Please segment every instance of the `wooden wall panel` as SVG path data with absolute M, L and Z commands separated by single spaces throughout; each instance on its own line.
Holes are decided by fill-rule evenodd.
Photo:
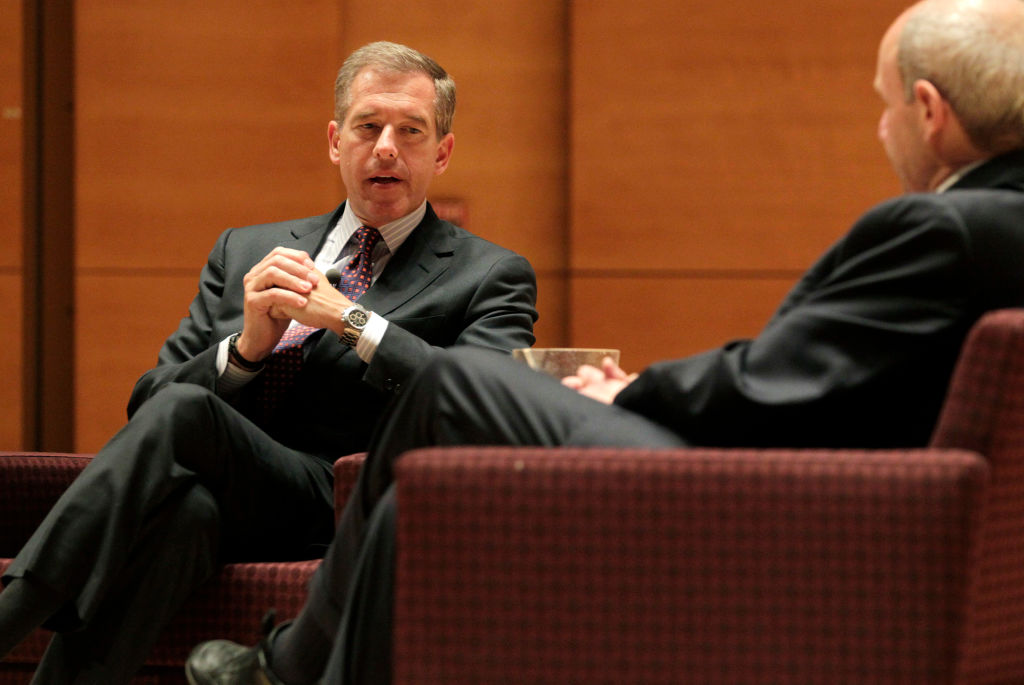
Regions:
M 884 29 L 906 3 L 901 0 L 851 3 L 841 0 L 784 0 L 773 3 L 638 0 L 630 3 L 602 2 L 577 3 L 573 21 L 573 267 L 614 269 L 623 263 L 651 268 L 803 268 L 867 206 L 899 190 L 874 134 L 881 105 L 872 90 L 875 52 Z
M 167 336 L 175 330 L 196 290 L 196 278 L 191 275 L 158 276 L 141 273 L 135 276 L 109 275 L 82 276 L 78 279 L 76 301 L 78 310 L 94 312 L 93 316 L 81 320 L 77 331 L 85 340 L 99 341 L 116 330 L 115 340 L 127 341 L 121 344 L 81 346 L 78 357 L 79 367 L 87 372 L 80 375 L 96 385 L 92 387 L 79 387 L 76 439 L 80 449 L 92 452 L 102 446 L 125 421 L 125 407 L 135 381 L 140 374 L 155 364 L 158 350 Z M 545 320 L 552 308 L 548 300 L 549 294 L 566 288 L 565 278 L 541 275 L 539 281 L 541 319 L 538 323 L 538 335 L 544 326 L 550 330 L 562 323 Z M 0 378 L 17 377 L 16 358 L 0 357 Z M 19 280 L 0 277 L 0 297 L 7 297 L 19 284 Z M 5 442 L 6 428 L 0 422 L 0 450 L 16 442 Z M 0 385 L 0 393 L 10 392 L 13 396 L 17 389 Z M 21 424 L 13 424 L 10 429 L 17 429 Z
M 5 342 L 0 348 L 0 404 L 5 409 L 0 414 L 0 449 L 18 449 L 23 446 L 22 425 L 22 294 L 21 281 L 23 273 L 22 136 L 23 109 L 22 76 L 22 0 L 0 0 L 0 245 L 0 301 L 8 303 L 0 330 Z
M 756 336 L 795 281 L 784 277 L 742 278 L 678 278 L 650 276 L 628 279 L 593 277 L 574 277 L 571 283 L 571 300 L 578 306 L 574 311 L 571 333 L 573 344 L 579 347 L 610 347 L 621 349 L 620 365 L 628 371 L 640 371 L 654 361 L 683 357 L 717 347 L 728 340 Z
M 0 0 L 0 239 L 4 248 L 0 252 L 0 270 L 6 274 L 14 273 L 22 267 L 22 221 L 22 129 L 23 113 L 22 72 L 23 68 L 22 49 L 21 0 Z
M 537 275 L 538 293 L 537 307 L 539 316 L 534 328 L 538 346 L 547 347 L 559 347 L 565 345 L 569 335 L 566 308 L 568 297 L 569 280 L 566 274 L 560 270 L 539 270 Z
M 153 364 L 160 344 L 186 309 L 209 251 L 219 233 L 227 227 L 325 213 L 341 200 L 339 173 L 327 156 L 327 125 L 332 115 L 333 81 L 340 59 L 337 0 L 261 1 L 239 6 L 195 0 L 159 0 L 143 3 L 110 3 L 99 0 L 80 0 L 77 4 L 77 202 L 76 448 L 93 452 L 124 420 L 124 408 L 134 379 Z M 130 335 L 102 340 L 106 323 L 130 331 Z M 189 287 L 164 288 L 169 278 Z
M 432 195 L 464 197 L 469 206 L 470 230 L 529 257 L 543 284 L 539 305 L 541 316 L 537 331 L 540 342 L 551 346 L 565 343 L 564 283 L 566 262 L 567 126 L 567 2 L 563 0 L 517 0 L 495 3 L 472 0 L 433 0 L 413 4 L 402 0 L 382 0 L 372 3 L 345 2 L 341 21 L 345 52 L 377 39 L 403 42 L 433 57 L 451 73 L 457 84 L 458 104 L 454 127 L 456 142 L 452 166 L 432 185 Z
M 571 280 L 606 277 L 630 291 L 657 278 L 667 290 L 657 300 L 690 304 L 695 279 L 706 273 L 711 291 L 732 277 L 739 292 L 750 277 L 794 279 L 868 207 L 899 190 L 875 135 L 880 105 L 872 90 L 876 48 L 885 29 L 907 3 L 902 0 L 849 3 L 844 0 L 783 0 L 773 3 L 638 0 L 628 3 L 595 0 L 573 3 L 571 19 Z M 751 316 L 718 317 L 719 306 L 687 311 L 688 330 L 715 331 L 724 339 L 754 331 L 777 302 L 775 290 L 753 288 L 747 295 L 774 301 L 742 309 Z M 602 303 L 586 299 L 592 289 L 573 287 L 570 307 L 573 345 L 602 320 L 585 309 Z M 646 341 L 638 339 L 624 358 L 649 358 Z
M 78 264 L 80 268 L 180 268 L 194 271 L 203 264 L 216 236 L 226 227 L 325 213 L 338 202 L 338 173 L 327 157 L 327 124 L 331 117 L 333 80 L 338 58 L 335 0 L 247 3 L 243 12 L 235 5 L 194 0 L 159 0 L 143 3 L 112 3 L 101 0 L 80 0 L 77 7 L 78 101 Z
M 78 310 L 90 312 L 90 316 L 80 318 L 77 329 L 80 338 L 89 341 L 112 340 L 113 344 L 80 345 L 77 360 L 80 368 L 76 407 L 76 449 L 94 453 L 125 423 L 127 402 L 135 382 L 140 374 L 155 365 L 158 352 L 165 338 L 176 329 L 196 291 L 197 278 L 192 275 L 162 275 L 140 272 L 136 275 L 108 274 L 80 276 L 77 281 L 76 306 Z
M 0 450 L 14 450 L 23 449 L 22 398 L 22 384 L 23 324 L 19 306 L 5 313 L 4 322 L 2 329 L 5 342 L 0 357 L 0 405 L 3 409 L 0 413 Z M 20 304 L 22 300 L 21 274 L 0 269 L 0 301 Z

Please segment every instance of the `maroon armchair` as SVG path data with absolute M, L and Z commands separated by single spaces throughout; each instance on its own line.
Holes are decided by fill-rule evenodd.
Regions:
M 183 665 L 190 650 L 201 641 L 225 637 L 246 644 L 255 644 L 261 637 L 259 630 L 262 617 L 269 608 L 275 608 L 279 621 L 296 615 L 305 601 L 307 584 L 319 560 L 293 562 L 229 564 L 189 600 L 156 645 L 136 683 L 185 683 Z M 91 459 L 91 455 L 15 452 L 0 452 L 0 573 L 7 568 L 11 560 L 65 489 Z M 49 633 L 39 629 L 0 664 L 0 685 L 21 685 L 28 683 L 49 640 Z M 335 464 L 335 503 L 339 514 L 355 480 L 364 455 L 358 454 L 341 458 Z
M 394 626 L 395 685 L 446 683 L 697 683 L 701 684 L 814 683 L 1024 683 L 1024 311 L 1000 311 L 984 317 L 966 343 L 930 447 L 910 450 L 831 450 L 440 448 L 409 453 L 397 465 L 398 548 Z

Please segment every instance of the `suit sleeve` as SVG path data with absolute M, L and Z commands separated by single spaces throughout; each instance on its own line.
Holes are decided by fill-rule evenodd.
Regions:
M 132 416 L 141 404 L 165 386 L 175 382 L 188 382 L 214 390 L 217 378 L 216 359 L 217 348 L 220 338 L 213 335 L 215 316 L 224 316 L 225 266 L 224 256 L 230 230 L 221 235 L 211 252 L 200 276 L 199 289 L 189 308 L 189 315 L 181 320 L 176 331 L 167 338 L 159 353 L 157 366 L 143 374 L 136 383 L 128 403 L 128 417 Z
M 617 404 L 670 427 L 695 444 L 759 446 L 925 444 L 967 327 L 969 247 L 960 217 L 948 206 L 923 198 L 885 203 L 863 217 L 854 228 L 807 273 L 758 337 L 734 342 L 691 358 L 657 363 L 646 370 L 615 399 Z
M 537 289 L 535 273 L 526 258 L 506 251 L 487 271 L 468 299 L 468 304 L 459 313 L 460 320 L 452 323 L 451 328 L 458 331 L 450 345 L 472 345 L 507 352 L 515 348 L 532 346 L 535 341 L 533 325 L 538 316 L 535 306 Z M 388 391 L 398 391 L 414 372 L 426 365 L 434 354 L 443 353 L 444 346 L 432 345 L 416 335 L 390 322 L 388 328 L 363 379 L 372 386 Z

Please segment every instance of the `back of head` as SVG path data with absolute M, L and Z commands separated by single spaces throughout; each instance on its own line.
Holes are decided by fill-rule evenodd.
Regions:
M 920 78 L 932 83 L 948 102 L 974 145 L 987 153 L 996 154 L 1024 147 L 1024 0 L 923 0 L 910 11 L 900 36 L 899 47 L 899 67 L 908 101 L 913 100 L 913 85 Z
M 368 44 L 356 50 L 346 59 L 339 71 L 335 83 L 335 120 L 343 122 L 350 103 L 350 88 L 359 72 L 367 68 L 386 72 L 409 73 L 422 73 L 433 79 L 435 90 L 435 121 L 438 137 L 443 136 L 451 131 L 456 101 L 455 83 L 445 70 L 433 59 L 409 47 L 391 42 L 380 41 Z

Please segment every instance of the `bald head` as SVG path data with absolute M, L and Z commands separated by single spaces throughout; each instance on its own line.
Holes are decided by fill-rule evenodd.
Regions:
M 946 100 L 973 144 L 987 153 L 994 154 L 1024 147 L 1024 0 L 924 0 L 907 9 L 894 23 L 887 35 L 895 51 L 903 88 L 908 101 L 914 97 L 914 84 L 921 79 L 931 83 Z

